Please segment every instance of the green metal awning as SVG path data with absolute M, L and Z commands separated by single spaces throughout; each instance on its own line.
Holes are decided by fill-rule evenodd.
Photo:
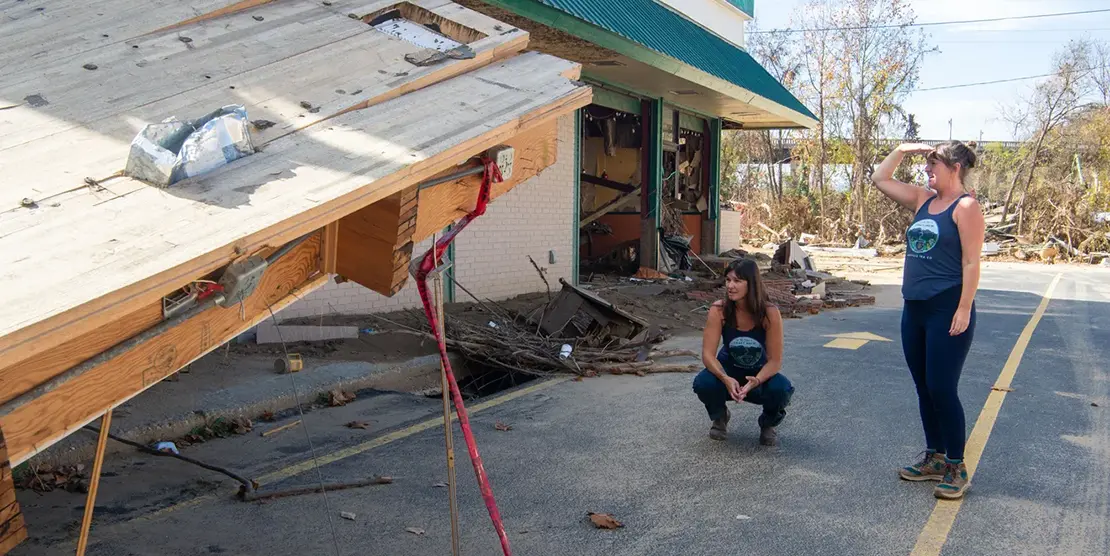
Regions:
M 582 39 L 636 62 L 661 71 L 665 78 L 678 78 L 689 84 L 670 82 L 661 96 L 678 105 L 685 105 L 748 127 L 813 127 L 817 120 L 813 113 L 807 108 L 743 49 L 735 46 L 655 0 L 484 0 L 485 2 Z M 632 70 L 616 68 L 587 62 L 584 76 L 599 75 L 604 83 L 635 91 L 642 90 L 655 76 L 639 78 L 637 83 L 629 83 Z M 754 2 L 735 0 L 734 4 L 750 4 Z
M 748 15 L 754 17 L 754 8 L 755 0 L 727 0 L 728 2 L 736 7 Z

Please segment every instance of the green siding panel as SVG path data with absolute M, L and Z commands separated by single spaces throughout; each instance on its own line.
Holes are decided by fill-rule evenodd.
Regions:
M 755 13 L 754 12 L 755 8 L 754 7 L 755 0 L 726 0 L 731 4 L 750 16 L 754 17 Z
M 719 234 L 720 206 L 721 207 L 720 197 L 721 167 L 722 123 L 720 119 L 712 119 L 710 123 L 710 153 L 709 218 L 718 221 L 717 225 Z M 719 237 L 714 244 L 719 248 L 720 244 Z
M 808 109 L 746 52 L 653 0 L 486 0 L 495 5 L 500 5 L 536 21 L 557 28 L 573 32 L 578 25 L 564 20 L 566 15 L 643 46 L 656 53 L 734 84 L 811 118 L 817 119 Z M 553 11 L 529 9 L 537 5 L 547 7 Z M 753 0 L 736 0 L 742 3 L 753 4 Z
M 664 103 L 662 99 L 651 100 L 651 134 L 649 143 L 651 150 L 649 157 L 650 162 L 647 182 L 649 186 L 648 212 L 650 218 L 658 219 L 660 214 L 663 162 L 662 158 L 664 133 L 663 133 Z
M 640 115 L 641 109 L 641 99 L 598 87 L 593 87 L 593 104 L 637 115 Z

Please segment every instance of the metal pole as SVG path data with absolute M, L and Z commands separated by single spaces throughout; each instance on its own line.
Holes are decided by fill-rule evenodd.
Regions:
M 458 510 L 454 451 L 453 446 L 453 434 L 451 414 L 450 387 L 445 368 L 441 360 L 441 382 L 446 450 L 451 533 L 452 549 L 452 556 L 461 556 L 460 534 L 458 520 Z M 433 278 L 433 289 L 438 331 L 441 337 L 445 337 L 445 323 L 443 303 L 443 281 L 442 272 L 436 272 Z M 438 268 L 440 261 L 435 261 Z M 433 246 L 437 240 L 433 238 Z
M 103 416 L 95 455 L 81 528 L 76 551 L 76 556 L 84 556 L 86 552 L 100 476 L 108 438 L 112 409 L 108 410 Z

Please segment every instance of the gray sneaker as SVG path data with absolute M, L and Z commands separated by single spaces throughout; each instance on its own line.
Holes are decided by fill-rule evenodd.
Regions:
M 727 428 L 730 418 L 730 411 L 726 408 L 725 416 L 712 422 L 709 434 L 710 438 L 714 440 L 722 441 L 727 438 Z
M 926 481 L 941 481 L 945 477 L 946 471 L 946 463 L 945 456 L 939 453 L 925 451 L 920 462 L 910 466 L 905 467 L 899 470 L 899 477 L 904 480 L 917 482 Z

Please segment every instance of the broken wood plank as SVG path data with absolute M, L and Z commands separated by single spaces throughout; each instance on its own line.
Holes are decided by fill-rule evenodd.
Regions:
M 14 280 L 0 294 L 0 360 L 14 364 L 109 323 L 226 264 L 240 253 L 275 247 L 387 197 L 458 162 L 589 103 L 591 89 L 557 75 L 574 64 L 532 52 L 385 103 L 372 110 L 351 112 L 335 118 L 325 127 L 316 126 L 274 142 L 266 150 L 211 173 L 165 190 L 143 186 L 127 196 L 97 205 L 75 205 L 20 212 L 4 221 L 5 232 L 0 234 L 0 264 Z M 87 189 L 74 193 L 76 199 L 89 194 Z
M 412 240 L 420 242 L 445 228 L 474 209 L 482 179 L 481 174 L 438 185 L 420 191 L 416 227 Z M 515 158 L 512 178 L 491 185 L 491 200 L 495 199 L 554 164 L 557 156 L 557 124 L 553 121 L 520 134 L 503 143 L 515 149 Z M 459 169 L 453 168 L 444 172 L 449 175 Z
M 580 228 L 584 227 L 589 224 L 611 212 L 620 208 L 634 201 L 639 199 L 640 193 L 639 189 L 628 193 L 624 194 L 608 202 L 590 214 L 580 219 L 579 224 Z
M 583 172 L 580 176 L 581 181 L 587 183 L 619 191 L 625 194 L 639 190 L 638 186 L 617 182 L 588 174 Z
M 320 272 L 321 233 L 295 248 L 268 268 L 255 292 L 245 300 L 242 309 L 245 319 L 240 319 L 240 308 L 212 308 L 115 358 L 105 362 L 1 418 L 0 427 L 4 432 L 11 461 L 17 465 L 36 453 L 95 419 L 111 407 L 117 406 L 207 353 L 271 316 L 271 308 L 275 312 L 326 282 L 328 277 Z

